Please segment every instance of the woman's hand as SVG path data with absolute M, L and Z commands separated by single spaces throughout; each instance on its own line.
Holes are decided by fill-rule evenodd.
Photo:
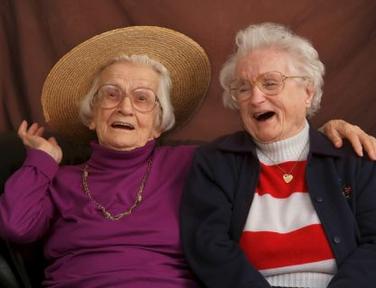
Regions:
M 28 123 L 24 120 L 20 125 L 18 129 L 18 135 L 22 140 L 25 146 L 35 149 L 41 150 L 45 152 L 51 156 L 57 163 L 60 163 L 62 159 L 63 153 L 61 148 L 54 137 L 51 137 L 47 139 L 42 137 L 44 131 L 44 127 L 40 126 L 36 123 L 33 123 L 28 129 Z
M 352 145 L 355 151 L 359 156 L 363 156 L 363 148 L 372 160 L 376 160 L 376 138 L 367 134 L 358 126 L 347 123 L 346 121 L 337 119 L 338 120 L 331 120 L 324 124 L 320 129 L 334 144 L 338 148 L 343 145 L 343 139 L 347 139 Z

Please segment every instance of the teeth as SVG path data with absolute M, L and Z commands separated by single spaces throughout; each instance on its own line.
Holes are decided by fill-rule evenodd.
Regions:
M 269 112 L 267 111 L 263 111 L 265 112 L 259 112 L 254 114 L 254 118 L 258 119 L 267 113 Z
M 272 111 L 264 111 L 266 112 L 262 112 L 256 113 L 254 114 L 254 118 L 257 120 L 266 120 L 273 116 L 276 113 Z
M 123 127 L 129 129 L 134 129 L 134 126 L 131 124 L 126 122 L 116 121 L 117 122 L 113 122 L 111 126 L 114 127 Z

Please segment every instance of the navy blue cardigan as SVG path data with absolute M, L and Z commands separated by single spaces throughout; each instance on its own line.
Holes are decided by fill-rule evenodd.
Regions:
M 181 229 L 184 252 L 194 272 L 205 287 L 237 287 L 258 288 L 270 286 L 261 274 L 249 263 L 238 244 L 252 201 L 258 180 L 260 166 L 256 155 L 254 142 L 246 132 L 240 132 L 224 137 L 213 143 L 199 148 L 195 154 L 192 167 L 183 196 L 181 214 Z M 314 207 L 322 224 L 336 260 L 338 270 L 328 287 L 333 288 L 376 287 L 376 174 L 375 163 L 363 158 L 356 157 L 351 148 L 336 149 L 322 134 L 310 129 L 310 146 L 306 174 L 309 193 Z

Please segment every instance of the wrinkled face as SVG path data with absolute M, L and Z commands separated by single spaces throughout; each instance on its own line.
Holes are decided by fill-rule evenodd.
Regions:
M 309 81 L 299 78 L 289 78 L 285 80 L 284 87 L 278 94 L 270 96 L 262 92 L 256 85 L 252 85 L 249 98 L 245 101 L 239 102 L 240 114 L 245 129 L 255 140 L 266 143 L 282 140 L 294 136 L 304 127 L 306 115 L 306 109 L 310 106 L 314 92 L 312 86 Z M 238 61 L 235 71 L 237 78 L 254 82 L 259 75 L 271 71 L 278 71 L 287 76 L 306 76 L 291 70 L 292 59 L 287 53 L 270 49 L 260 49 L 252 52 Z
M 94 116 L 89 126 L 90 129 L 95 130 L 100 144 L 108 148 L 116 150 L 130 150 L 143 146 L 150 140 L 159 137 L 161 133 L 159 129 L 159 117 L 160 109 L 159 104 L 156 104 L 151 111 L 145 112 L 140 112 L 135 109 L 130 99 L 129 95 L 141 89 L 152 90 L 155 95 L 158 90 L 160 78 L 158 73 L 148 66 L 142 64 L 125 62 L 118 62 L 105 68 L 99 76 L 99 87 L 106 85 L 112 85 L 116 86 L 122 90 L 126 96 L 121 100 L 119 104 L 111 108 L 102 108 L 100 104 L 100 100 L 94 102 Z

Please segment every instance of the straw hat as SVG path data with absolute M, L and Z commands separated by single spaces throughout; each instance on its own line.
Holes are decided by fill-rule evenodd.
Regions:
M 203 101 L 210 81 L 210 64 L 204 49 L 192 39 L 181 33 L 170 29 L 154 26 L 132 26 L 128 27 L 112 30 L 93 37 L 75 47 L 60 59 L 51 70 L 44 83 L 41 98 L 43 111 L 46 121 L 52 130 L 77 140 L 87 140 L 91 133 L 89 129 L 82 124 L 79 118 L 78 105 L 81 99 L 89 91 L 94 75 L 98 69 L 111 59 L 121 54 L 131 55 L 136 54 L 146 54 L 151 58 L 160 62 L 169 70 L 172 82 L 171 100 L 173 105 L 176 119 L 175 129 L 188 121 L 195 111 Z

